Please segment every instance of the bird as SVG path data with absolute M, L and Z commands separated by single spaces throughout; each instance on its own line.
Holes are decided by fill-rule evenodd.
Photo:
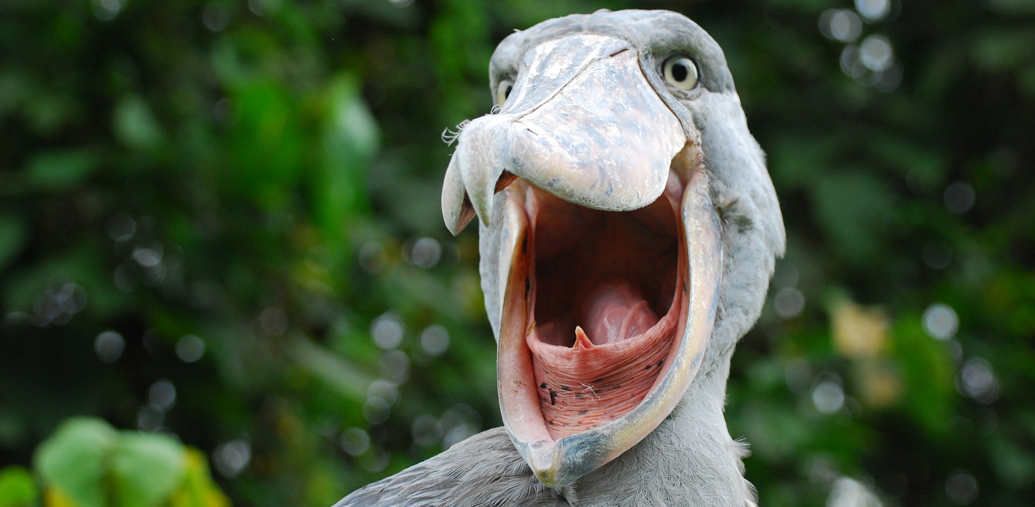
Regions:
M 748 445 L 731 437 L 724 418 L 726 385 L 734 346 L 759 317 L 776 261 L 784 252 L 786 239 L 779 203 L 760 147 L 751 134 L 725 56 L 713 38 L 691 19 L 672 11 L 600 11 L 549 20 L 505 37 L 490 59 L 490 90 L 496 103 L 490 113 L 461 124 L 444 178 L 441 201 L 445 225 L 454 235 L 478 218 L 481 281 L 487 314 L 497 343 L 497 387 L 503 426 L 474 435 L 432 458 L 353 492 L 335 506 L 754 506 L 757 497 L 743 470 Z

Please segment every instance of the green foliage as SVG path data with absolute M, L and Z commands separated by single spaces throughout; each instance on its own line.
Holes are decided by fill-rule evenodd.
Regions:
M 64 425 L 50 441 L 44 443 L 37 451 L 34 463 L 44 480 L 70 499 L 72 503 L 86 507 L 103 507 L 108 503 L 107 498 L 113 495 L 106 490 L 105 478 L 108 474 L 107 462 L 118 442 L 117 432 L 102 420 L 72 420 Z
M 687 13 L 724 47 L 754 134 L 766 150 L 790 238 L 762 318 L 735 354 L 727 415 L 732 433 L 753 445 L 745 466 L 763 505 L 844 505 L 844 484 L 857 484 L 887 505 L 1027 506 L 1035 495 L 1035 405 L 1027 391 L 1035 380 L 1035 185 L 1030 169 L 1035 165 L 1035 14 L 1030 1 L 890 2 L 888 12 L 870 20 L 859 13 L 883 2 L 792 0 L 733 2 L 534 0 L 413 2 L 374 0 L 127 1 L 83 0 L 72 2 L 5 2 L 0 14 L 0 320 L 0 463 L 0 505 L 106 505 L 117 500 L 142 505 L 221 505 L 208 466 L 235 505 L 330 505 L 350 490 L 421 460 L 473 432 L 497 425 L 494 348 L 478 288 L 476 231 L 452 239 L 440 224 L 439 193 L 450 150 L 439 138 L 443 130 L 491 109 L 486 67 L 495 44 L 509 33 L 554 16 L 603 8 L 666 8 Z M 834 11 L 858 22 L 858 33 L 836 38 L 820 20 Z M 888 61 L 863 60 L 861 47 L 892 49 Z M 43 499 L 27 469 L 34 457 Z M 174 471 L 144 476 L 141 469 Z
M 34 465 L 49 493 L 48 506 L 63 505 L 78 507 L 188 507 L 214 507 L 226 504 L 226 500 L 208 477 L 207 467 L 197 459 L 195 451 L 186 448 L 170 436 L 117 431 L 102 420 L 91 418 L 73 418 L 65 422 L 50 439 L 42 443 L 35 454 Z
M 26 507 L 37 505 L 39 494 L 37 486 L 31 472 L 26 468 L 15 466 L 0 469 L 0 507 Z

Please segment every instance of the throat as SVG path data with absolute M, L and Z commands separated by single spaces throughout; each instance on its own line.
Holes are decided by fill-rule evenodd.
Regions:
M 548 194 L 534 193 L 534 205 L 531 214 L 530 249 L 533 253 L 529 263 L 531 290 L 530 319 L 537 324 L 540 340 L 549 344 L 571 347 L 575 342 L 575 327 L 581 327 L 592 344 L 603 345 L 637 336 L 656 324 L 673 304 L 680 251 L 675 213 L 665 197 L 645 209 L 624 213 L 592 210 L 564 202 Z
M 612 282 L 601 284 L 586 301 L 582 320 L 588 323 L 590 342 L 595 345 L 606 344 L 628 339 L 644 333 L 656 324 L 659 319 L 643 296 L 636 288 L 626 282 Z
M 545 343 L 539 339 L 538 332 L 533 328 L 525 339 L 532 355 L 532 365 L 541 412 L 548 431 L 554 439 L 587 430 L 610 422 L 624 415 L 636 407 L 652 389 L 669 360 L 676 334 L 678 312 L 672 311 L 637 336 L 587 348 L 578 345 L 571 347 Z M 624 323 L 616 332 L 621 333 L 633 326 L 629 321 L 645 318 L 634 309 L 624 317 Z
M 567 203 L 545 193 L 531 192 L 528 271 L 529 277 L 526 343 L 530 353 L 534 385 L 545 427 L 554 440 L 604 425 L 632 411 L 649 395 L 673 358 L 679 320 L 685 313 L 684 281 L 684 256 L 673 203 L 665 196 L 640 211 L 621 213 L 592 210 Z

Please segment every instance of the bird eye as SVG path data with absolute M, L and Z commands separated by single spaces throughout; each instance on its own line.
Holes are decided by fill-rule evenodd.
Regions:
M 496 91 L 495 100 L 496 105 L 503 105 L 506 101 L 513 89 L 513 82 L 509 80 L 501 80 Z
M 663 74 L 668 83 L 677 88 L 683 90 L 689 90 L 695 87 L 699 81 L 699 74 L 697 65 L 691 58 L 681 55 L 668 57 L 663 64 Z

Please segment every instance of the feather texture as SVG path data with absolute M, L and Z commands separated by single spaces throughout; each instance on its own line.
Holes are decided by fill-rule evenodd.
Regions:
M 528 506 L 533 507 L 566 507 L 570 504 L 550 488 L 546 487 L 534 477 L 528 466 L 513 446 L 505 430 L 501 427 L 485 431 L 460 442 L 441 454 L 404 470 L 397 474 L 363 487 L 338 502 L 334 507 L 484 507 Z

